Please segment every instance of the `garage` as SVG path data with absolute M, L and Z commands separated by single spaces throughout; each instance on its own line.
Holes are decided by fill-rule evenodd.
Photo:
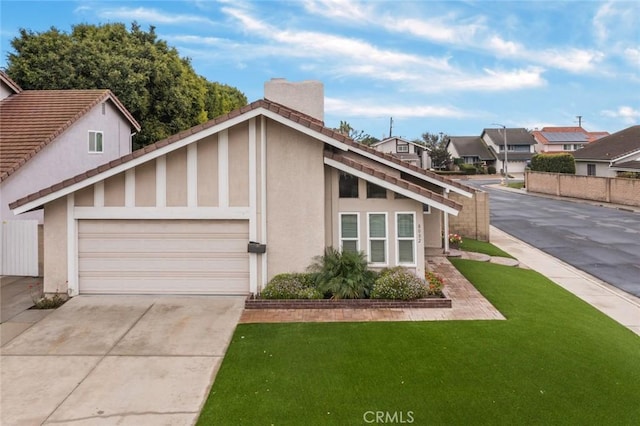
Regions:
M 247 250 L 249 231 L 248 221 L 244 220 L 79 220 L 78 225 L 78 268 L 79 290 L 80 294 L 191 294 L 195 295 L 212 294 L 249 294 L 249 257 Z

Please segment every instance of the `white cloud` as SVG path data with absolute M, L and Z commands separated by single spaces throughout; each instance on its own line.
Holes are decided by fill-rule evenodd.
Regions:
M 639 67 L 640 67 L 640 48 L 628 48 L 624 50 L 624 56 L 627 62 L 628 61 L 632 66 Z
M 640 119 L 640 110 L 635 109 L 629 106 L 620 106 L 616 111 L 608 110 L 603 110 L 601 114 L 606 117 L 617 118 L 621 119 L 624 123 L 631 124 L 637 123 Z
M 392 116 L 395 118 L 447 118 L 445 117 L 460 118 L 469 116 L 471 115 L 453 107 L 441 106 L 419 105 L 390 105 L 385 103 L 381 104 L 373 100 L 368 102 L 361 99 L 350 101 L 334 98 L 325 98 L 325 112 L 345 117 L 358 117 L 371 118 Z
M 131 21 L 133 20 L 152 23 L 173 24 L 187 24 L 202 23 L 213 24 L 215 23 L 204 16 L 165 13 L 157 10 L 143 7 L 131 8 L 127 7 L 111 8 L 102 9 L 98 12 L 98 16 L 108 19 L 118 19 Z

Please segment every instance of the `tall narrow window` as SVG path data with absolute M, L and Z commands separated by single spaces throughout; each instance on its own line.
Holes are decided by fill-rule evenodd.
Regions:
M 367 182 L 367 198 L 387 199 L 386 198 L 387 194 L 385 188 L 381 187 L 370 182 Z
M 385 265 L 387 264 L 387 217 L 386 213 L 368 213 L 368 234 L 369 246 L 368 255 L 370 263 Z
M 590 176 L 596 176 L 596 164 L 594 164 L 590 163 L 592 164 L 587 164 L 587 175 Z
M 415 213 L 396 213 L 397 239 L 397 245 L 398 249 L 397 252 L 398 264 L 415 265 Z
M 339 198 L 359 198 L 358 185 L 358 178 L 350 174 L 341 171 L 339 175 Z
M 359 251 L 359 243 L 358 232 L 359 226 L 358 213 L 340 213 L 340 243 L 342 251 L 351 251 L 355 252 Z
M 103 153 L 103 132 L 99 131 L 89 131 L 89 146 L 88 153 Z

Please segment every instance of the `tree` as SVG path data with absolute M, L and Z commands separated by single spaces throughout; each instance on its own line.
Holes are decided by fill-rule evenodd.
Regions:
M 448 152 L 446 147 L 449 137 L 442 133 L 437 134 L 426 132 L 422 134 L 422 139 L 415 140 L 414 142 L 422 144 L 428 148 L 430 157 L 432 161 L 432 167 L 435 169 L 446 169 L 452 162 L 451 154 Z
M 20 35 L 10 42 L 15 52 L 8 54 L 7 74 L 25 89 L 110 89 L 141 124 L 142 130 L 134 137 L 134 148 L 138 148 L 247 104 L 246 96 L 235 88 L 218 83 L 210 82 L 195 73 L 188 58 L 181 58 L 175 48 L 169 47 L 165 41 L 157 39 L 153 25 L 145 33 L 135 21 L 129 30 L 121 23 L 106 24 L 98 26 L 86 24 L 74 25 L 70 34 L 54 28 L 38 34 L 25 29 L 20 29 Z
M 340 123 L 339 128 L 335 130 L 345 136 L 348 137 L 358 143 L 370 145 L 380 140 L 367 134 L 363 131 L 359 131 L 355 129 L 346 121 L 341 120 Z

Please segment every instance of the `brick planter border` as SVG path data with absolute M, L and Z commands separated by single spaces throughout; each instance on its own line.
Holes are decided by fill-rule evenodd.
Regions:
M 402 308 L 452 308 L 452 300 L 445 295 L 444 297 L 436 298 L 438 297 L 420 299 L 407 301 L 397 300 L 375 299 L 341 299 L 337 300 L 325 299 L 257 299 L 250 295 L 245 302 L 245 309 L 359 309 Z

